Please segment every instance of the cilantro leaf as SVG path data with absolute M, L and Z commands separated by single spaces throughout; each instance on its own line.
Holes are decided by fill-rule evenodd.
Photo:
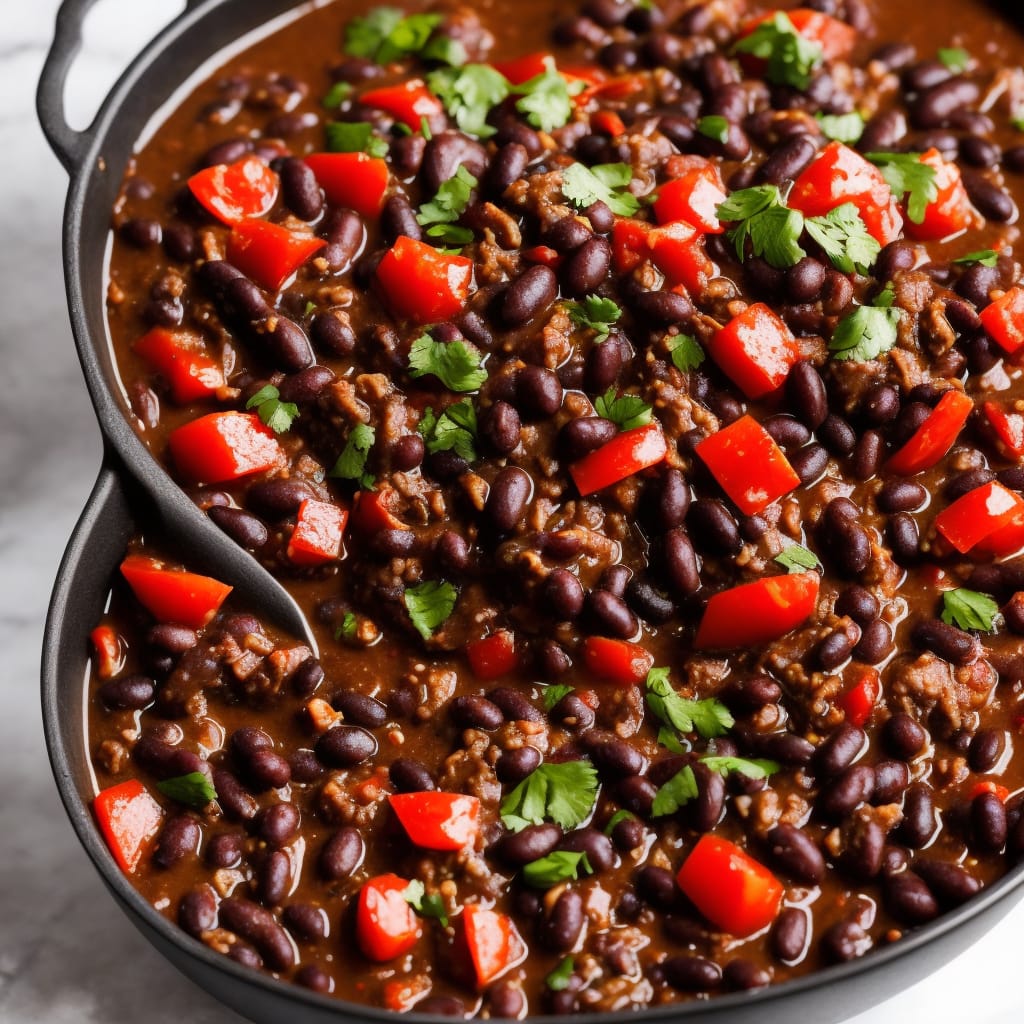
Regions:
M 387 156 L 389 149 L 388 143 L 374 133 L 373 126 L 367 122 L 331 122 L 326 125 L 327 150 L 331 152 L 366 152 L 370 157 L 381 158 Z
M 776 762 L 765 759 L 748 759 L 730 756 L 720 756 L 708 755 L 699 760 L 711 770 L 725 776 L 733 772 L 741 773 L 751 779 L 761 779 L 780 770 L 780 765 Z
M 696 731 L 705 739 L 723 735 L 735 722 L 727 707 L 715 698 L 693 700 L 681 697 L 669 683 L 669 668 L 655 667 L 649 671 L 646 680 L 646 700 L 653 713 L 663 722 L 684 734 Z
M 997 602 L 989 595 L 964 588 L 959 588 L 943 592 L 943 609 L 941 616 L 943 622 L 954 625 L 966 630 L 972 629 L 990 632 L 994 630 L 994 622 L 999 610 Z
M 652 407 L 646 404 L 639 396 L 628 394 L 617 396 L 613 385 L 602 395 L 595 398 L 594 407 L 598 415 L 615 423 L 622 432 L 648 424 L 652 421 Z
M 532 824 L 540 824 L 548 819 L 568 830 L 584 823 L 592 811 L 597 798 L 598 784 L 596 769 L 587 761 L 570 761 L 562 763 L 545 763 L 538 767 L 508 794 L 502 802 L 500 810 L 502 822 L 515 833 Z
M 844 203 L 823 216 L 808 218 L 805 222 L 806 231 L 821 247 L 835 267 L 844 273 L 858 273 L 865 276 L 877 258 L 881 248 L 880 244 L 868 231 L 856 206 L 852 203 Z
M 372 9 L 366 16 L 353 19 L 346 28 L 345 39 L 345 52 L 353 56 L 368 58 L 383 64 L 389 63 L 417 53 L 440 60 L 446 52 L 453 52 L 444 47 L 428 47 L 431 35 L 441 20 L 441 15 L 421 13 L 404 16 L 402 10 L 386 7 Z
M 862 305 L 838 323 L 828 346 L 837 359 L 864 361 L 873 360 L 892 349 L 897 340 L 897 328 L 902 312 L 891 305 L 893 293 L 888 288 L 875 299 L 873 305 Z
M 345 446 L 328 475 L 334 478 L 356 480 L 365 489 L 372 487 L 373 477 L 365 472 L 367 460 L 375 440 L 375 429 L 366 424 L 359 423 L 349 433 Z
M 575 692 L 573 686 L 566 684 L 554 684 L 546 687 L 543 692 L 543 702 L 546 710 L 551 711 L 559 702 L 564 697 Z
M 560 962 L 545 978 L 545 984 L 550 991 L 556 992 L 565 990 L 569 985 L 574 969 L 574 959 L 571 955 L 567 955 Z
M 354 639 L 357 631 L 358 622 L 355 615 L 351 612 L 346 612 L 343 618 L 342 624 L 335 630 L 335 639 L 340 640 L 344 639 L 349 640 Z
M 992 267 L 996 266 L 999 254 L 996 250 L 987 249 L 969 253 L 955 259 L 951 262 L 958 265 L 964 265 L 979 264 L 988 267 Z
M 516 103 L 516 109 L 525 115 L 530 125 L 545 132 L 550 132 L 565 125 L 571 118 L 573 111 L 571 96 L 581 91 L 585 87 L 583 82 L 575 82 L 571 89 L 565 79 L 556 69 L 553 59 L 546 57 L 544 72 L 513 88 L 512 91 L 522 96 Z
M 737 42 L 733 49 L 737 52 L 749 54 L 767 62 L 765 77 L 774 84 L 791 86 L 800 90 L 806 90 L 810 83 L 812 73 L 823 61 L 823 51 L 821 45 L 801 36 L 787 14 L 780 11 L 759 24 L 751 33 Z
M 819 113 L 814 116 L 823 135 L 829 139 L 838 141 L 848 145 L 854 145 L 861 137 L 865 127 L 865 119 L 859 112 L 855 111 L 847 114 L 837 115 L 823 114 Z
M 443 242 L 456 247 L 454 253 L 460 252 L 463 247 L 471 243 L 474 237 L 473 232 L 470 228 L 450 223 L 438 223 L 428 228 L 427 235 L 432 238 L 438 238 Z
M 696 124 L 696 131 L 703 136 L 722 143 L 727 142 L 729 135 L 729 122 L 725 117 L 718 115 L 710 115 L 699 118 Z
M 697 797 L 698 791 L 696 780 L 692 768 L 687 764 L 681 770 L 658 789 L 652 804 L 651 816 L 655 818 L 673 814 L 691 800 Z
M 804 217 L 800 212 L 787 207 L 778 188 L 773 185 L 762 185 L 740 190 L 718 205 L 716 213 L 720 220 L 733 225 L 726 234 L 734 244 L 738 259 L 742 261 L 746 258 L 746 247 L 749 239 L 752 255 L 762 257 L 774 267 L 785 269 L 795 264 L 806 255 L 798 240 L 804 228 Z
M 779 555 L 775 556 L 774 561 L 787 570 L 791 574 L 822 568 L 820 561 L 814 553 L 802 545 L 794 543 L 786 547 Z
M 778 187 L 773 185 L 761 185 L 738 190 L 727 197 L 716 209 L 716 215 L 722 222 L 733 223 L 747 220 L 772 206 L 782 202 Z
M 596 331 L 594 342 L 600 344 L 608 338 L 612 326 L 621 316 L 622 310 L 613 300 L 594 295 L 587 295 L 582 302 L 568 301 L 565 306 L 573 323 Z
M 278 388 L 269 384 L 263 387 L 247 401 L 245 406 L 246 410 L 255 408 L 260 420 L 275 433 L 279 434 L 288 431 L 299 414 L 298 406 L 293 403 L 285 403 L 280 401 Z
M 461 41 L 444 35 L 437 35 L 432 37 L 419 53 L 420 57 L 425 60 L 432 60 L 447 65 L 458 67 L 465 64 L 468 59 L 468 54 L 464 45 Z
M 501 103 L 509 94 L 510 87 L 508 81 L 493 67 L 483 64 L 470 64 L 460 68 L 442 68 L 428 74 L 427 81 L 428 87 L 442 101 L 449 116 L 455 120 L 460 130 L 481 139 L 490 137 L 497 130 L 485 122 L 491 109 Z
M 657 736 L 657 743 L 675 754 L 686 754 L 690 748 L 684 745 L 679 736 L 673 729 L 668 726 L 661 726 Z
M 323 107 L 334 110 L 339 109 L 350 97 L 353 91 L 353 86 L 349 83 L 340 81 L 333 84 L 326 94 L 322 97 L 321 102 Z
M 441 451 L 453 450 L 469 463 L 476 461 L 477 455 L 474 446 L 477 428 L 477 420 L 475 410 L 469 398 L 448 406 L 438 418 L 430 407 L 426 409 L 419 422 L 417 429 L 425 441 L 428 452 L 432 454 Z
M 464 212 L 469 202 L 472 190 L 478 184 L 477 179 L 461 164 L 454 176 L 441 183 L 433 199 L 426 203 L 422 204 L 416 218 L 420 226 L 453 224 Z
M 617 825 L 623 821 L 636 819 L 636 815 L 629 811 L 624 809 L 620 809 L 614 813 L 605 826 L 603 831 L 606 836 L 611 836 Z
M 487 372 L 482 367 L 482 355 L 461 341 L 445 342 L 436 341 L 427 333 L 413 341 L 409 356 L 410 374 L 414 379 L 433 374 L 448 390 L 459 392 L 475 391 L 487 380 Z
M 1024 131 L 1024 108 L 1017 108 L 1012 114 L 1010 120 L 1011 126 L 1020 131 Z
M 365 16 L 352 19 L 346 27 L 344 49 L 346 53 L 352 56 L 367 58 L 374 58 L 377 51 L 390 34 L 402 20 L 403 12 L 399 9 L 381 6 L 373 9 Z
M 424 884 L 417 879 L 413 879 L 401 894 L 404 900 L 419 914 L 424 917 L 437 919 L 443 927 L 448 927 L 449 921 L 443 899 L 439 893 L 426 893 Z
M 536 888 L 549 888 L 560 882 L 581 877 L 579 873 L 581 869 L 588 874 L 594 873 L 584 852 L 556 851 L 523 866 L 522 873 L 523 879 L 527 884 Z
M 180 803 L 200 810 L 217 797 L 217 792 L 210 780 L 201 772 L 197 771 L 180 776 L 169 778 L 156 783 L 156 787 L 163 795 Z
M 562 192 L 567 201 L 580 209 L 585 209 L 599 200 L 605 202 L 614 213 L 621 216 L 631 216 L 637 212 L 640 204 L 636 197 L 627 190 L 632 178 L 632 170 L 628 164 L 620 163 L 597 165 L 591 168 L 579 163 L 573 163 L 563 170 Z
M 699 367 L 705 360 L 706 356 L 702 348 L 694 337 L 684 334 L 680 334 L 667 340 L 666 345 L 671 355 L 672 361 L 676 368 L 683 372 L 691 371 Z
M 961 47 L 951 47 L 947 48 L 939 48 L 937 52 L 937 58 L 945 67 L 955 74 L 960 74 L 969 68 L 971 61 L 971 57 L 967 50 Z
M 868 153 L 865 157 L 879 168 L 897 200 L 907 196 L 907 213 L 912 223 L 921 224 L 924 219 L 926 207 L 937 199 L 936 169 L 921 162 L 921 154 L 911 153 Z
M 415 586 L 406 588 L 403 599 L 411 621 L 424 640 L 429 640 L 437 629 L 448 619 L 455 605 L 457 597 L 456 589 L 451 583 L 438 581 L 425 581 Z

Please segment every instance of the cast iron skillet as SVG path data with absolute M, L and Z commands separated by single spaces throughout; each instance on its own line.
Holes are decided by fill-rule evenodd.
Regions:
M 88 806 L 95 792 L 84 725 L 89 633 L 102 614 L 111 582 L 130 536 L 138 530 L 177 542 L 193 566 L 211 568 L 237 586 L 255 608 L 263 588 L 284 589 L 248 555 L 228 544 L 156 463 L 129 425 L 130 411 L 119 386 L 107 337 L 104 304 L 104 264 L 110 212 L 132 148 L 154 115 L 204 62 L 239 37 L 296 6 L 295 0 L 187 0 L 185 11 L 133 63 L 112 90 L 92 125 L 81 134 L 68 128 L 61 98 L 70 66 L 79 48 L 82 19 L 95 0 L 65 0 L 39 85 L 38 109 L 44 132 L 71 177 L 64 224 L 64 263 L 71 320 L 83 370 L 106 443 L 105 463 L 59 568 L 46 623 L 42 664 L 42 700 L 47 744 L 58 789 L 76 833 L 113 896 L 144 935 L 176 966 L 205 989 L 258 1024 L 330 1024 L 371 1021 L 394 1023 L 393 1013 L 336 1000 L 240 966 L 185 934 L 146 902 L 117 867 L 97 831 Z M 1023 864 L 968 903 L 891 946 L 858 960 L 753 993 L 738 993 L 680 1005 L 590 1016 L 594 1024 L 688 1020 L 721 1024 L 764 1024 L 765 1019 L 831 1024 L 864 1010 L 924 978 L 975 941 L 1012 908 L 1024 879 Z M 443 1024 L 448 1018 L 411 1013 L 404 1016 L 412 1024 Z M 302 616 L 293 603 L 294 621 L 277 621 L 301 634 Z

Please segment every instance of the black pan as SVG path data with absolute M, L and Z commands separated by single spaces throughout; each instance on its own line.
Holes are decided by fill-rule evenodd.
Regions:
M 248 554 L 224 544 L 221 535 L 166 475 L 130 427 L 131 414 L 116 374 L 106 332 L 104 264 L 111 209 L 135 143 L 153 117 L 207 60 L 248 32 L 297 6 L 293 0 L 189 0 L 184 13 L 150 44 L 120 78 L 89 129 L 75 133 L 65 122 L 62 97 L 68 71 L 80 46 L 82 20 L 95 0 L 65 0 L 39 85 L 38 110 L 44 133 L 71 177 L 64 223 L 64 264 L 71 321 L 83 371 L 106 444 L 105 464 L 60 565 L 46 624 L 42 665 L 42 700 L 47 744 L 57 786 L 74 829 L 113 897 L 143 934 L 179 969 L 219 999 L 255 1022 L 305 1024 L 393 1020 L 394 1014 L 322 996 L 243 967 L 189 937 L 151 907 L 116 866 L 95 826 L 88 806 L 95 791 L 83 727 L 89 632 L 103 613 L 110 582 L 136 528 L 178 541 L 194 566 L 215 566 L 219 575 L 255 598 L 260 589 L 279 586 Z M 968 947 L 1014 907 L 1024 881 L 1023 864 L 973 900 L 884 950 L 769 989 L 643 1011 L 593 1015 L 593 1024 L 679 1020 L 732 1024 L 759 1024 L 780 1020 L 829 1024 L 865 1010 L 921 980 Z M 412 1012 L 403 1017 L 412 1024 L 448 1020 Z M 291 625 L 300 632 L 301 618 Z

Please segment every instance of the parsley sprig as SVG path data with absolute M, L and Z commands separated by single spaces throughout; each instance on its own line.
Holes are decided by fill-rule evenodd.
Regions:
M 943 592 L 943 609 L 941 616 L 943 622 L 954 625 L 966 630 L 993 631 L 996 617 L 1000 611 L 997 602 L 989 595 L 965 588 L 959 588 Z
M 780 11 L 759 24 L 751 33 L 737 42 L 734 48 L 736 52 L 747 54 L 766 61 L 765 77 L 773 84 L 791 86 L 800 90 L 806 90 L 810 83 L 812 73 L 823 61 L 823 51 L 821 45 L 801 35 L 787 14 Z
M 440 238 L 447 243 L 464 245 L 473 240 L 473 235 L 470 229 L 458 226 L 455 222 L 462 216 L 469 203 L 472 191 L 478 184 L 477 179 L 464 166 L 460 166 L 453 177 L 441 183 L 433 199 L 421 205 L 416 217 L 419 224 L 427 228 L 427 236 Z
M 290 429 L 294 421 L 300 415 L 296 404 L 281 401 L 279 390 L 271 384 L 267 384 L 252 396 L 246 403 L 245 409 L 255 409 L 260 419 L 269 429 L 278 434 L 283 433 Z
M 545 763 L 538 767 L 508 794 L 502 802 L 500 810 L 502 820 L 509 829 L 517 833 L 531 824 L 541 824 L 548 819 L 566 829 L 576 828 L 588 818 L 596 802 L 598 783 L 596 769 L 587 761 L 570 761 L 562 763 Z
M 595 399 L 594 406 L 598 415 L 615 423 L 622 432 L 648 424 L 652 421 L 652 407 L 644 402 L 639 396 L 629 394 L 617 395 L 615 387 L 611 386 L 606 392 Z
M 426 581 L 405 590 L 403 599 L 411 621 L 424 640 L 429 640 L 440 626 L 447 620 L 454 608 L 457 598 L 456 588 L 450 583 L 445 581 Z
M 708 739 L 723 735 L 734 723 L 734 719 L 724 704 L 714 698 L 695 700 L 684 698 L 675 691 L 669 680 L 669 669 L 665 667 L 654 667 L 649 671 L 645 682 L 647 703 L 653 713 L 663 722 L 684 734 L 696 732 L 703 738 Z
M 595 331 L 594 343 L 600 344 L 607 340 L 612 327 L 621 317 L 622 310 L 613 300 L 595 295 L 587 295 L 582 302 L 569 301 L 564 304 L 573 323 Z
M 585 209 L 597 201 L 604 201 L 614 213 L 621 216 L 631 216 L 637 212 L 640 204 L 636 197 L 628 189 L 632 176 L 632 167 L 624 163 L 599 164 L 589 168 L 579 163 L 573 163 L 562 171 L 562 192 L 567 201 L 579 209 Z
M 362 488 L 367 489 L 373 487 L 374 477 L 365 471 L 369 455 L 375 441 L 375 430 L 370 425 L 359 423 L 349 433 L 345 446 L 328 475 L 334 478 L 357 480 Z
M 880 243 L 870 234 L 856 206 L 851 203 L 844 203 L 823 216 L 808 218 L 805 222 L 806 231 L 822 249 L 836 268 L 844 273 L 858 273 L 866 276 L 881 251 Z
M 706 360 L 706 355 L 698 341 L 690 335 L 680 334 L 666 340 L 666 346 L 670 354 L 674 366 L 682 372 L 688 372 L 696 369 Z
M 867 159 L 878 166 L 897 200 L 907 197 L 907 213 L 912 223 L 919 224 L 923 222 L 927 206 L 938 198 L 937 170 L 921 161 L 921 153 L 894 153 L 880 152 L 866 154 Z
M 733 243 L 738 257 L 742 262 L 746 257 L 748 241 L 753 255 L 763 258 L 773 266 L 784 269 L 794 265 L 807 254 L 798 242 L 804 227 L 804 216 L 798 211 L 785 206 L 785 198 L 776 185 L 760 185 L 736 191 L 717 207 L 716 214 L 721 221 L 732 225 L 726 234 Z
M 449 391 L 468 392 L 478 390 L 487 378 L 487 372 L 482 366 L 483 358 L 481 354 L 461 341 L 445 342 L 436 341 L 427 333 L 413 341 L 409 355 L 410 374 L 414 379 L 433 374 Z
M 459 68 L 440 68 L 428 74 L 427 81 L 428 87 L 442 101 L 449 116 L 454 119 L 460 130 L 481 139 L 488 138 L 497 130 L 485 121 L 491 109 L 506 99 L 510 91 L 510 85 L 503 75 L 491 66 L 483 64 L 469 64 Z
M 436 415 L 430 406 L 426 408 L 416 429 L 423 436 L 428 453 L 453 450 L 470 464 L 476 460 L 477 454 L 474 447 L 477 431 L 477 420 L 476 413 L 471 401 L 467 398 L 447 406 L 440 416 Z
M 885 288 L 870 305 L 862 305 L 838 323 L 828 346 L 837 359 L 863 361 L 876 359 L 893 348 L 898 338 L 897 329 L 902 314 L 899 308 L 893 306 L 894 295 L 890 288 Z
M 545 70 L 540 74 L 511 89 L 521 97 L 516 103 L 516 109 L 525 115 L 530 125 L 545 132 L 551 132 L 565 125 L 570 120 L 573 111 L 572 96 L 583 90 L 586 85 L 581 81 L 574 82 L 571 87 L 557 70 L 553 59 L 548 56 L 545 60 Z

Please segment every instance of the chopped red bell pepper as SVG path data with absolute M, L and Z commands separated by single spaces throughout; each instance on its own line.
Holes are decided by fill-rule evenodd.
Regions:
M 581 495 L 587 495 L 616 483 L 662 461 L 667 453 L 667 444 L 659 423 L 651 423 L 622 433 L 569 466 L 569 471 Z
M 429 244 L 400 236 L 381 261 L 377 270 L 377 277 L 395 314 L 420 324 L 447 320 L 461 310 L 469 295 L 473 274 L 473 260 L 461 256 L 444 254 Z
M 828 144 L 797 178 L 788 198 L 788 205 L 809 217 L 822 216 L 844 203 L 851 203 L 856 206 L 869 233 L 883 246 L 895 241 L 900 235 L 903 220 L 889 186 L 879 169 L 854 150 L 836 141 Z
M 695 449 L 727 494 L 746 516 L 756 514 L 800 484 L 800 479 L 779 447 L 765 429 L 749 415 L 745 415 L 704 440 Z
M 999 528 L 976 544 L 971 550 L 972 557 L 989 556 L 1001 558 L 1019 553 L 1024 546 L 1024 511 L 1016 515 L 1005 525 Z
M 293 564 L 303 566 L 315 566 L 336 560 L 340 557 L 345 526 L 348 518 L 348 512 L 333 503 L 306 498 L 300 505 L 295 526 L 287 546 L 287 556 Z
M 777 390 L 784 382 L 793 366 L 801 358 L 797 342 L 785 322 L 769 307 L 763 303 L 754 303 L 717 332 L 710 347 L 710 353 L 717 364 L 741 389 L 749 399 L 760 398 Z
M 765 578 L 717 593 L 709 600 L 695 638 L 695 647 L 699 649 L 724 649 L 752 647 L 779 638 L 798 626 L 813 614 L 816 606 L 820 581 L 819 573 L 813 571 Z
M 624 686 L 636 685 L 644 680 L 654 663 L 653 655 L 645 648 L 640 645 L 628 641 L 592 636 L 585 639 L 583 646 L 584 661 L 589 671 L 600 678 Z
M 935 527 L 959 552 L 965 553 L 1010 523 L 1024 511 L 1024 499 L 995 480 L 974 489 L 955 501 L 935 517 Z
M 361 534 L 372 534 L 387 530 L 407 530 L 411 528 L 394 514 L 394 507 L 399 495 L 393 488 L 383 487 L 375 491 L 359 491 L 355 496 L 351 518 L 352 529 Z
M 207 355 L 201 337 L 193 332 L 182 330 L 173 331 L 160 327 L 153 327 L 135 343 L 132 348 L 165 378 L 170 388 L 172 398 L 177 402 L 183 404 L 208 398 L 226 383 L 221 366 Z
M 646 80 L 639 74 L 631 74 L 600 78 L 596 73 L 599 69 L 573 67 L 560 70 L 562 75 L 570 86 L 579 81 L 586 83 L 585 87 L 572 98 L 576 108 L 584 108 L 592 101 L 599 98 L 613 101 L 625 99 L 644 89 Z
M 1009 797 L 1011 791 L 1006 787 L 991 780 L 984 780 L 976 783 L 969 792 L 968 798 L 971 802 L 977 797 L 985 793 L 992 793 L 996 795 L 1001 802 L 1005 803 Z
M 614 269 L 619 273 L 626 273 L 636 268 L 645 260 L 650 258 L 650 248 L 647 241 L 647 237 L 652 227 L 648 222 L 619 216 L 614 223 L 612 235 Z
M 1024 344 L 1024 287 L 1015 286 L 980 311 L 980 317 L 987 332 L 1005 351 L 1011 354 L 1016 353 Z
M 690 293 L 699 293 L 703 291 L 714 272 L 714 265 L 706 252 L 704 236 L 700 231 L 683 220 L 650 229 L 645 237 L 652 261 L 672 285 L 683 284 Z
M 783 884 L 765 867 L 740 848 L 726 839 L 706 833 L 698 841 L 677 873 L 677 884 L 705 917 L 719 929 L 739 937 L 746 937 L 767 927 L 775 918 L 779 910 L 784 892 Z
M 919 241 L 928 241 L 941 239 L 978 225 L 978 216 L 971 203 L 962 180 L 960 171 L 955 162 L 944 160 L 937 149 L 931 148 L 921 156 L 920 162 L 933 168 L 936 172 L 934 181 L 937 191 L 937 198 L 927 205 L 922 222 L 918 224 L 906 216 L 904 226 L 907 235 Z
M 1024 456 L 1024 413 L 1014 409 L 1008 410 L 994 402 L 986 401 L 982 406 L 984 414 L 996 437 L 1009 454 L 1018 459 Z
M 614 139 L 626 133 L 626 127 L 620 116 L 612 110 L 602 109 L 593 113 L 590 118 L 591 129 Z
M 444 107 L 440 99 L 431 92 L 421 79 L 412 79 L 398 84 L 384 87 L 363 93 L 359 98 L 359 102 L 364 106 L 384 111 L 403 123 L 413 131 L 418 132 L 425 117 L 429 125 L 444 114 Z
M 871 667 L 857 667 L 856 672 L 856 680 L 852 686 L 840 695 L 838 702 L 845 713 L 846 721 L 859 728 L 863 727 L 869 718 L 881 694 L 881 683 L 878 671 Z
M 158 621 L 175 623 L 197 629 L 209 623 L 234 588 L 211 577 L 165 567 L 151 558 L 141 555 L 129 555 L 121 562 L 120 570 L 138 600 Z
M 688 223 L 700 231 L 711 234 L 723 233 L 724 228 L 717 216 L 717 208 L 727 198 L 717 166 L 707 163 L 703 168 L 691 170 L 680 178 L 667 182 L 658 188 L 658 198 L 653 207 L 660 224 L 681 220 Z
M 796 8 L 784 12 L 788 17 L 799 35 L 821 47 L 823 58 L 830 59 L 848 56 L 857 42 L 856 30 L 846 22 L 809 8 Z M 749 20 L 741 27 L 740 38 L 750 35 L 758 25 L 774 18 L 779 11 L 774 10 Z M 747 53 L 740 56 L 745 67 L 752 68 L 759 73 L 765 62 Z
M 888 459 L 885 468 L 890 472 L 902 475 L 913 475 L 933 466 L 944 457 L 953 445 L 974 407 L 973 402 L 965 393 L 951 388 L 943 396 L 927 418 L 904 445 Z
M 520 85 L 544 73 L 550 63 L 554 63 L 554 58 L 550 53 L 536 52 L 505 61 L 496 62 L 492 66 L 513 85 Z
M 525 946 L 513 922 L 507 915 L 474 903 L 465 905 L 462 916 L 465 937 L 479 987 L 484 988 L 524 958 Z
M 516 651 L 514 634 L 508 630 L 500 629 L 485 637 L 471 641 L 466 646 L 466 654 L 474 674 L 478 679 L 489 680 L 496 679 L 518 668 L 519 659 Z
M 421 925 L 413 909 L 403 896 L 410 882 L 393 874 L 386 874 L 370 878 L 360 890 L 356 914 L 356 930 L 359 947 L 367 958 L 376 962 L 387 962 L 413 949 L 421 934 Z
M 108 624 L 99 625 L 91 632 L 90 637 L 95 653 L 95 668 L 97 677 L 104 680 L 112 678 L 124 665 L 124 649 L 120 635 Z
M 390 804 L 412 843 L 425 849 L 444 851 L 460 850 L 472 844 L 479 832 L 480 802 L 476 797 L 440 791 L 424 791 L 388 795 Z
M 275 292 L 316 252 L 327 244 L 325 240 L 309 235 L 301 235 L 280 225 L 259 219 L 247 219 L 235 224 L 228 242 L 228 261 L 263 288 Z
M 205 168 L 188 179 L 188 186 L 195 198 L 212 214 L 226 224 L 231 225 L 245 218 L 263 216 L 274 206 L 279 190 L 279 176 L 256 156 L 248 155 L 229 165 L 221 164 Z
M 101 791 L 93 800 L 93 809 L 100 829 L 111 853 L 120 868 L 129 875 L 135 871 L 147 848 L 160 830 L 164 815 L 162 808 L 137 779 L 130 779 Z
M 334 205 L 351 208 L 364 217 L 375 217 L 380 213 L 389 182 L 389 170 L 385 160 L 371 157 L 361 152 L 347 153 L 314 153 L 304 158 L 322 188 L 329 202 Z
M 553 269 L 558 267 L 562 261 L 562 256 L 558 251 L 548 246 L 539 245 L 523 250 L 522 253 L 523 259 L 531 263 L 542 264 Z
M 179 426 L 169 435 L 168 442 L 173 461 L 182 474 L 197 483 L 212 483 L 235 479 L 282 465 L 286 458 L 273 432 L 263 424 L 255 413 L 226 411 L 209 414 Z

